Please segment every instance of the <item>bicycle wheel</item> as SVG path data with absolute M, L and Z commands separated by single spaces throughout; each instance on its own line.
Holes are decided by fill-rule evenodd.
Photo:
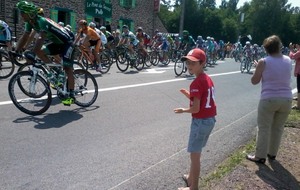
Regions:
M 118 69 L 122 72 L 124 72 L 129 68 L 130 60 L 126 60 L 125 62 L 121 61 L 120 63 L 119 59 L 118 59 L 116 64 Z
M 240 66 L 240 70 L 242 74 L 245 70 L 246 68 L 246 60 L 244 59 L 242 59 Z
M 95 79 L 92 74 L 85 70 L 81 70 L 74 70 L 75 88 L 74 87 L 75 97 L 75 104 L 82 107 L 87 107 L 92 105 L 96 100 L 98 96 L 98 85 Z
M 0 54 L 0 79 L 8 78 L 9 77 L 13 74 L 15 67 L 15 65 L 11 62 L 7 53 L 1 51 Z
M 9 55 L 10 61 L 14 64 L 18 66 L 21 66 L 27 63 L 27 62 L 24 56 L 20 54 L 10 53 Z
M 247 73 L 249 73 L 252 67 L 252 63 L 249 59 L 248 61 L 247 68 Z
M 145 60 L 144 59 L 145 66 L 149 68 L 150 66 L 151 68 L 152 64 L 150 60 L 150 55 L 147 54 L 144 58 Z
M 135 66 L 134 67 L 139 71 L 141 71 L 144 67 L 144 60 L 143 55 L 139 54 L 138 54 L 135 61 Z
M 183 72 L 185 68 L 185 63 L 179 59 L 179 60 L 176 61 L 174 65 L 174 70 L 176 75 L 178 76 L 182 75 Z
M 73 64 L 73 69 L 83 69 L 87 70 L 88 68 L 84 66 L 84 65 L 76 61 L 74 61 Z
M 150 61 L 153 66 L 157 66 L 159 62 L 158 53 L 156 51 L 152 51 L 150 54 Z
M 108 72 L 109 72 L 110 68 L 112 63 L 110 57 L 109 58 L 108 54 L 104 53 L 102 53 L 99 55 L 100 57 L 101 64 L 100 62 L 101 66 L 101 68 L 100 73 L 104 74 Z
M 27 114 L 32 115 L 39 115 L 47 111 L 51 104 L 52 100 L 52 94 L 48 84 L 41 76 L 37 75 L 34 82 L 32 78 L 34 73 L 30 71 L 22 71 L 15 74 L 10 80 L 8 86 L 9 95 L 15 106 L 21 111 Z M 25 91 L 27 93 L 24 93 L 24 89 Z

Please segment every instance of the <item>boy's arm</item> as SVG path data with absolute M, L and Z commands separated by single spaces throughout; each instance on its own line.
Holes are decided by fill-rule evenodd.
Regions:
M 193 104 L 191 107 L 187 108 L 175 108 L 174 111 L 176 113 L 198 113 L 200 110 L 200 99 L 199 99 L 196 97 L 194 97 Z
M 185 95 L 189 100 L 190 97 L 190 92 L 188 90 L 184 89 L 180 89 L 180 92 Z

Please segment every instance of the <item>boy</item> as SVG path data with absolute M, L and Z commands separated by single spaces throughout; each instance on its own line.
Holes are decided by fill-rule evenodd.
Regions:
M 188 98 L 190 99 L 190 108 L 178 108 L 174 109 L 174 113 L 191 113 L 192 119 L 189 141 L 188 146 L 188 152 L 190 152 L 190 157 L 191 161 L 190 170 L 188 175 L 183 175 L 183 179 L 186 183 L 187 187 L 186 188 L 182 187 L 177 190 L 198 190 L 198 185 L 200 173 L 200 159 L 202 148 L 205 146 L 209 136 L 216 122 L 215 118 L 216 114 L 216 105 L 214 99 L 214 86 L 213 82 L 209 76 L 204 72 L 204 68 L 206 63 L 206 57 L 204 51 L 198 48 L 194 48 L 187 55 L 182 57 L 181 60 L 186 62 L 187 67 L 190 73 L 195 75 L 196 77 L 193 81 L 190 86 L 190 90 L 182 89 L 179 91 L 182 93 Z

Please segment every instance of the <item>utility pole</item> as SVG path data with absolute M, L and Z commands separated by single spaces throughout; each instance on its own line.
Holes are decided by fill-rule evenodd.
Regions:
M 181 0 L 181 11 L 180 24 L 179 33 L 181 37 L 182 35 L 184 25 L 184 21 L 185 9 L 185 1 L 187 0 Z

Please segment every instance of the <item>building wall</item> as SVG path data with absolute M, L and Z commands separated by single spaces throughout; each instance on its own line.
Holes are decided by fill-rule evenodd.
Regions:
M 167 32 L 161 21 L 158 17 L 156 13 L 153 12 L 154 6 L 154 0 L 136 0 L 136 7 L 132 9 L 127 9 L 120 6 L 120 0 L 111 0 L 112 6 L 112 13 L 111 24 L 113 31 L 119 27 L 119 19 L 129 19 L 133 21 L 134 25 L 134 31 L 137 27 L 141 26 L 148 34 L 152 35 L 155 29 L 158 29 L 163 32 Z M 55 8 L 64 8 L 72 10 L 76 13 L 76 23 L 81 19 L 86 19 L 85 10 L 85 0 L 31 0 L 34 4 L 43 8 L 46 17 L 51 17 L 51 9 Z M 24 29 L 24 24 L 21 17 L 19 16 L 18 22 L 15 26 L 14 21 L 14 12 L 15 6 L 19 0 L 0 0 L 0 19 L 8 23 L 12 30 L 14 36 L 20 37 Z

